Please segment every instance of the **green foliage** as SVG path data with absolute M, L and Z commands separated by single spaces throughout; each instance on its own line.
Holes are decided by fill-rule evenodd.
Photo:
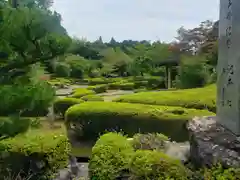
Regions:
M 165 141 L 169 141 L 169 138 L 166 136 L 162 134 L 154 133 L 149 133 L 147 134 L 136 134 L 133 136 L 132 145 L 136 150 L 142 149 L 143 150 L 161 150 L 159 151 L 163 150 L 165 143 Z
M 44 132 L 44 133 L 40 130 L 31 131 L 24 135 L 19 135 L 15 137 L 0 141 L 0 151 L 1 155 L 0 166 L 0 173 L 2 176 L 6 176 L 10 173 L 11 174 L 16 174 L 21 172 L 22 179 L 31 173 L 31 180 L 40 179 L 52 179 L 50 176 L 54 174 L 58 170 L 65 167 L 67 164 L 69 149 L 69 144 L 67 138 L 63 135 L 61 131 L 48 132 Z
M 211 85 L 203 88 L 199 88 L 183 90 L 159 91 L 161 92 L 144 92 L 127 95 L 123 95 L 114 101 L 118 102 L 139 103 L 142 104 L 161 105 L 166 106 L 179 106 L 187 108 L 204 109 L 208 109 L 209 111 L 216 112 L 216 89 L 215 85 Z
M 16 135 L 20 133 L 26 132 L 30 126 L 31 124 L 31 120 L 27 118 L 20 118 L 16 116 L 11 116 L 13 117 L 4 117 L 0 119 L 0 137 L 11 137 Z
M 162 180 L 170 179 L 183 180 L 188 180 L 188 172 L 186 168 L 177 160 L 171 158 L 164 154 L 160 152 L 155 151 L 143 150 L 139 150 L 134 153 L 130 163 L 130 168 L 129 166 L 130 171 L 131 179 L 142 179 L 151 180 L 155 179 Z
M 66 33 L 64 29 L 60 24 L 60 20 L 56 13 L 46 10 L 35 8 L 19 7 L 18 9 L 6 8 L 3 9 L 3 21 L 1 22 L 0 35 L 0 49 L 7 53 L 9 57 L 1 63 L 1 79 L 4 83 L 8 83 L 16 77 L 18 77 L 28 72 L 31 65 L 39 62 L 48 65 L 47 61 L 48 62 L 53 59 L 57 56 L 63 54 L 69 45 L 70 40 Z
M 210 73 L 209 73 L 205 64 L 204 64 L 206 60 L 196 56 L 197 57 L 185 57 L 183 58 L 179 68 L 178 76 L 177 81 L 177 87 L 182 88 L 190 88 L 201 87 L 205 86 L 208 82 L 210 77 Z
M 39 116 L 43 115 L 47 113 L 47 109 L 52 101 L 53 101 L 55 94 L 55 92 L 51 86 L 45 82 L 39 82 L 35 83 L 29 82 L 31 83 L 16 83 L 12 85 L 5 85 L 0 87 L 0 94 L 2 98 L 2 102 L 0 106 L 0 114 L 2 115 L 17 114 L 22 114 L 26 116 Z
M 69 108 L 65 114 L 65 117 L 68 123 L 76 124 L 75 134 L 78 138 L 87 139 L 93 140 L 106 131 L 122 131 L 127 134 L 131 136 L 139 132 L 144 133 L 153 132 L 157 132 L 162 133 L 171 138 L 175 140 L 187 140 L 188 136 L 186 130 L 184 126 L 187 120 L 191 120 L 190 119 L 195 116 L 212 115 L 214 114 L 203 110 L 187 109 L 179 107 L 156 106 L 139 104 L 120 103 L 112 102 L 87 102 L 80 105 L 75 105 Z M 79 132 L 79 126 L 81 130 Z
M 92 95 L 96 93 L 92 90 L 87 89 L 83 88 L 77 88 L 76 90 L 75 88 L 73 95 L 70 96 L 73 98 L 80 98 L 87 95 Z
M 135 89 L 135 84 L 130 82 L 128 83 L 117 82 L 109 84 L 109 89 L 114 90 L 131 90 Z
M 107 91 L 109 87 L 109 85 L 107 84 L 102 84 L 104 85 L 89 86 L 87 89 L 95 91 L 97 93 L 103 93 Z
M 112 80 L 107 78 L 91 78 L 93 79 L 89 79 L 88 82 L 89 85 L 96 85 L 103 84 L 107 84 L 112 82 Z
M 102 136 L 101 136 L 92 149 L 92 156 L 89 164 L 89 168 L 90 174 L 92 179 L 103 180 L 111 180 L 115 179 L 120 176 L 123 171 L 128 168 L 128 167 L 132 153 L 133 153 L 133 149 L 130 144 L 127 140 L 128 139 L 120 134 L 114 133 L 108 133 Z
M 64 116 L 64 115 L 68 108 L 76 104 L 81 104 L 79 103 L 85 102 L 83 100 L 75 98 L 58 98 L 60 99 L 56 99 L 53 106 L 54 106 L 54 113 L 55 113 L 62 116 L 63 118 Z
M 68 64 L 64 63 L 57 63 L 54 68 L 54 72 L 57 77 L 69 77 L 71 72 L 70 66 Z
M 225 169 L 220 165 L 216 165 L 218 166 L 215 166 L 210 169 L 204 169 L 202 175 L 203 173 L 204 179 L 213 180 L 226 180 L 224 179 L 231 180 L 236 180 L 240 178 L 240 171 L 239 167 L 238 169 L 231 168 L 229 169 Z
M 85 95 L 87 96 L 83 96 L 81 99 L 85 101 L 104 101 L 104 98 L 102 96 L 96 95 Z

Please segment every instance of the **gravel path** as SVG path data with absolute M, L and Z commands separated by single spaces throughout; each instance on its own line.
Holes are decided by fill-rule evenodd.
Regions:
M 78 170 L 79 168 L 78 174 L 75 178 L 78 180 L 88 180 L 88 164 L 90 163 L 78 163 Z M 67 168 L 60 170 L 57 176 L 54 180 L 71 180 L 71 171 L 69 166 L 68 168 Z

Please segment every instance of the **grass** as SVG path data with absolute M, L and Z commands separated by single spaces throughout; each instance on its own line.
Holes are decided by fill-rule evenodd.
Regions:
M 188 108 L 202 109 L 206 109 L 213 112 L 216 112 L 216 87 L 215 85 L 211 85 L 203 88 L 200 88 L 181 90 L 161 91 L 157 92 L 142 92 L 129 95 L 124 95 L 114 100 L 114 101 L 119 102 L 133 103 L 144 104 L 156 105 L 171 106 L 178 106 Z

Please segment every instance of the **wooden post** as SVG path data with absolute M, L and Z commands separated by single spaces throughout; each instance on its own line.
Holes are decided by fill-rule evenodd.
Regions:
M 171 83 L 172 85 L 171 81 L 172 81 L 171 75 L 172 71 L 172 68 L 169 64 L 168 69 L 168 75 L 167 73 L 168 79 L 168 89 L 172 88 L 171 87 Z
M 165 82 L 167 89 L 171 88 L 172 82 L 171 83 L 172 79 L 171 74 L 172 73 L 172 69 L 171 65 L 167 65 L 165 66 L 166 70 L 166 77 Z

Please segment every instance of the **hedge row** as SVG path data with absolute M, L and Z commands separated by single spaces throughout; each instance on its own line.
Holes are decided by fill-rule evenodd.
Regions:
M 102 96 L 96 95 L 85 95 L 87 96 L 83 96 L 81 99 L 84 101 L 104 101 L 104 98 Z
M 91 90 L 84 88 L 78 88 L 74 90 L 74 93 L 69 97 L 76 98 L 80 98 L 86 95 L 91 95 L 96 93 L 92 90 Z
M 107 84 L 101 84 L 103 85 L 90 86 L 86 89 L 92 90 L 97 93 L 103 93 L 107 91 L 109 87 Z
M 124 95 L 114 100 L 114 101 L 119 102 L 135 103 L 148 104 L 155 105 L 174 106 L 178 106 L 187 108 L 204 109 L 208 109 L 209 111 L 216 112 L 216 89 L 215 85 L 211 85 L 203 88 L 199 88 L 183 90 L 162 91 L 156 92 L 144 92 L 128 95 Z
M 25 134 L 19 135 L 13 138 L 11 138 L 0 141 L 0 171 L 1 177 L 12 175 L 16 175 L 21 172 L 22 180 L 29 176 L 29 172 L 32 176 L 28 179 L 34 180 L 39 179 L 53 179 L 50 176 L 54 175 L 60 168 L 64 168 L 67 164 L 68 157 L 69 151 L 69 144 L 67 138 L 63 135 L 61 131 L 49 132 L 44 132 L 44 133 L 40 130 L 33 130 Z
M 131 90 L 145 87 L 146 88 L 154 89 L 159 88 L 166 88 L 164 78 L 157 76 L 142 76 L 138 77 L 134 77 L 118 78 L 99 78 L 85 79 L 84 82 L 90 85 L 108 85 L 108 88 L 111 89 Z
M 177 160 L 171 158 L 161 152 L 145 150 L 139 150 L 135 152 L 133 148 L 125 137 L 120 134 L 113 133 L 109 133 L 100 137 L 100 138 L 96 143 L 92 150 L 92 155 L 89 166 L 90 173 L 91 179 L 106 180 L 110 180 L 119 178 L 124 175 L 124 173 L 131 177 L 129 179 L 146 179 L 153 180 L 157 179 L 164 180 L 168 179 L 187 180 L 189 176 L 188 170 Z
M 137 104 L 124 103 L 110 102 L 87 102 L 80 105 L 75 105 L 69 108 L 65 114 L 65 118 L 68 123 L 72 123 L 76 124 L 76 135 L 86 140 L 94 140 L 101 134 L 107 131 L 122 131 L 132 136 L 136 133 L 160 132 L 177 141 L 187 140 L 188 138 L 187 132 L 184 126 L 187 120 L 189 120 L 193 117 L 196 116 L 213 115 L 213 113 L 204 110 L 188 109 L 177 107 L 155 106 L 151 105 Z

